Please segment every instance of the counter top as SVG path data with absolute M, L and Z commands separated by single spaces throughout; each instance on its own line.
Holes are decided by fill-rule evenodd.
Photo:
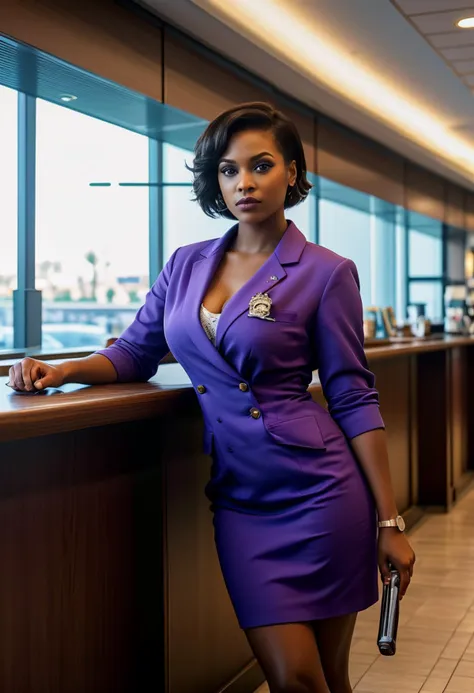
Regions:
M 189 379 L 179 364 L 162 364 L 157 373 L 148 383 L 132 383 L 88 386 L 73 384 L 35 394 L 17 394 L 6 386 L 7 377 L 0 377 L 0 442 L 85 428 L 147 418 L 173 413 L 179 415 L 198 405 L 194 392 Z M 463 346 L 474 346 L 474 337 L 450 337 L 430 340 L 422 339 L 365 349 L 369 362 Z M 320 389 L 320 384 L 315 371 L 310 390 Z
M 474 345 L 474 336 L 462 336 L 447 335 L 438 337 L 430 336 L 422 338 L 412 338 L 394 339 L 389 345 L 385 341 L 382 346 L 371 346 L 365 350 L 369 362 L 384 358 L 392 358 L 398 355 L 409 355 L 424 352 L 435 351 L 462 346 L 470 346 Z

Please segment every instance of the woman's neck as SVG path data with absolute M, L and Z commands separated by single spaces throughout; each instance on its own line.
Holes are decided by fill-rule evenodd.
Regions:
M 283 213 L 277 217 L 271 217 L 261 224 L 252 224 L 244 222 L 239 222 L 238 231 L 231 248 L 235 252 L 239 252 L 249 254 L 271 254 L 278 244 L 286 230 L 288 225 Z

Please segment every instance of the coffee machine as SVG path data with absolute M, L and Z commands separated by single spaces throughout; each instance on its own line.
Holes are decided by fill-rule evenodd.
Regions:
M 444 301 L 445 303 L 445 312 L 444 327 L 445 333 L 452 334 L 466 334 L 470 333 L 471 319 L 468 312 L 466 299 L 467 293 L 465 285 L 447 285 L 445 289 Z
M 411 330 L 412 334 L 418 337 L 424 337 L 430 334 L 431 330 L 431 321 L 426 316 L 426 303 L 412 303 L 407 306 L 407 311 L 408 321 L 411 326 Z

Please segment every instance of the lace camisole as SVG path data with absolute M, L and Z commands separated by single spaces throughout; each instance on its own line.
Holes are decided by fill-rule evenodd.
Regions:
M 200 313 L 200 320 L 203 328 L 206 334 L 210 340 L 215 346 L 216 342 L 216 335 L 217 327 L 219 320 L 221 316 L 221 313 L 213 313 L 207 310 L 203 304 L 201 304 Z

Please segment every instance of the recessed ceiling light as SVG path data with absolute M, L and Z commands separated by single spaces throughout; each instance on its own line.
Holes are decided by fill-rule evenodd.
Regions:
M 77 100 L 78 97 L 74 95 L 70 94 L 63 94 L 60 96 L 60 100 L 64 102 L 69 102 Z
M 470 28 L 474 28 L 474 17 L 466 17 L 468 18 L 464 18 L 457 21 L 456 24 L 459 28 L 466 28 L 466 29 Z

